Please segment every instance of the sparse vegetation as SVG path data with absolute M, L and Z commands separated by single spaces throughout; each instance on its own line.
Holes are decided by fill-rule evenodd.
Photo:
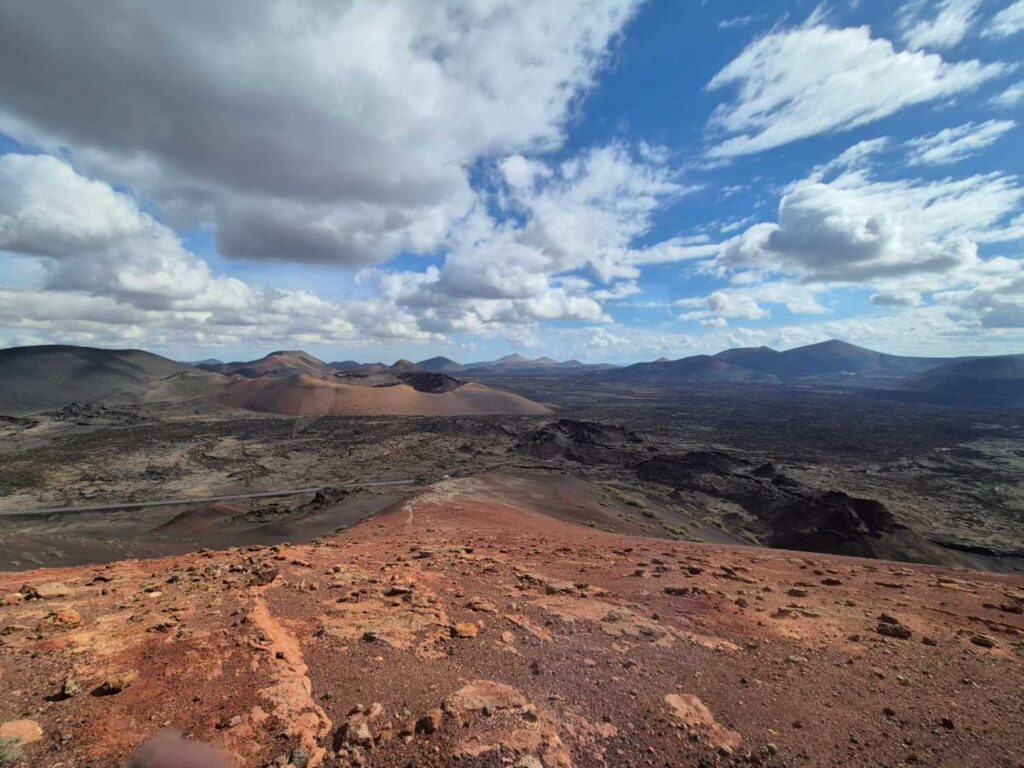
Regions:
M 744 530 L 741 535 L 743 539 L 747 540 L 747 541 L 756 546 L 762 546 L 762 543 L 758 535 L 753 532 L 748 530 Z
M 647 509 L 647 504 L 642 500 L 628 494 L 616 487 L 612 486 L 607 486 L 611 495 L 622 504 L 640 509 Z
M 21 758 L 22 754 L 22 747 L 19 741 L 11 739 L 0 739 L 0 768 L 13 768 Z
M 690 533 L 688 526 L 682 524 L 678 525 L 671 525 L 667 523 L 663 526 L 668 533 L 677 537 L 681 537 L 688 536 Z

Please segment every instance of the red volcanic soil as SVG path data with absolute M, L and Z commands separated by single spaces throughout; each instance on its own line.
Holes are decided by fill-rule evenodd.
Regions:
M 404 384 L 380 387 L 371 387 L 343 384 L 307 376 L 284 378 L 261 378 L 232 381 L 216 394 L 216 401 L 222 404 L 254 411 L 296 416 L 355 415 L 449 416 L 497 414 L 546 414 L 552 412 L 549 408 L 517 395 L 492 389 L 479 384 L 467 383 L 453 390 L 441 393 L 423 392 Z
M 650 539 L 605 532 L 551 516 L 589 500 L 583 490 L 545 478 L 490 477 L 448 480 L 346 532 L 310 545 L 245 548 L 99 566 L 0 575 L 0 723 L 31 719 L 43 734 L 26 745 L 21 765 L 112 766 L 166 726 L 211 743 L 230 754 L 236 765 L 519 766 L 1020 766 L 1024 761 L 1024 582 L 1020 578 L 861 559 Z

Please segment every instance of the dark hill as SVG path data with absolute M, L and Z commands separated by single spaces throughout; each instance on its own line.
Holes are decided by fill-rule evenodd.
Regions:
M 906 382 L 906 387 L 912 390 L 978 396 L 1024 398 L 1024 354 L 971 359 L 959 361 L 936 367 Z
M 245 362 L 233 362 L 216 365 L 202 364 L 198 367 L 208 371 L 229 375 L 240 375 L 250 379 L 265 376 L 292 376 L 301 374 L 310 375 L 326 375 L 331 372 L 327 364 L 310 354 L 300 350 L 293 351 L 279 351 L 273 352 L 257 360 Z
M 640 363 L 603 374 L 612 380 L 641 382 L 652 381 L 704 382 L 771 382 L 776 378 L 769 374 L 745 369 L 708 355 L 700 355 L 672 361 L 645 363 Z
M 465 366 L 449 358 L 442 356 L 438 356 L 417 362 L 418 367 L 424 371 L 434 373 L 449 373 L 458 372 L 464 370 Z
M 118 395 L 128 400 L 138 397 L 154 382 L 181 374 L 199 374 L 196 368 L 142 350 L 113 350 L 63 345 L 47 345 L 0 349 L 0 413 L 13 415 L 59 409 L 73 402 L 92 403 Z
M 775 375 L 781 378 L 797 378 L 850 375 L 873 375 L 891 377 L 901 377 L 923 372 L 938 365 L 951 362 L 951 358 L 926 358 L 889 355 L 838 340 L 829 341 L 803 346 L 780 352 L 764 348 L 727 350 L 715 357 L 745 368 Z

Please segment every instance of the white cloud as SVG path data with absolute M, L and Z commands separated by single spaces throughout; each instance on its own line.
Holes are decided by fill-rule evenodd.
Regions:
M 675 306 L 691 308 L 691 311 L 681 314 L 679 319 L 699 321 L 708 328 L 723 324 L 717 320 L 728 319 L 760 320 L 771 315 L 765 304 L 783 306 L 792 314 L 826 314 L 829 310 L 819 302 L 817 296 L 827 290 L 828 286 L 798 283 L 790 281 L 763 281 L 757 281 L 739 287 L 731 286 L 717 290 L 706 296 L 676 300 Z
M 1010 69 L 1002 63 L 985 64 L 976 60 L 948 63 L 937 54 L 907 51 L 897 52 L 888 40 L 872 38 L 868 27 L 837 29 L 818 25 L 774 32 L 755 41 L 709 81 L 708 88 L 713 91 L 735 85 L 738 89 L 736 99 L 717 108 L 710 124 L 729 136 L 712 147 L 707 154 L 716 159 L 758 152 L 818 134 L 846 130 L 878 120 L 911 105 L 947 98 L 970 90 Z
M 909 148 L 908 159 L 911 165 L 933 165 L 953 163 L 961 160 L 996 142 L 1004 134 L 1016 127 L 1016 122 L 1012 120 L 997 120 L 993 119 L 977 124 L 971 122 L 912 140 L 906 142 Z
M 717 24 L 718 28 L 723 30 L 744 27 L 757 21 L 762 17 L 751 15 L 740 16 L 720 19 Z
M 716 291 L 709 295 L 705 301 L 708 308 L 711 312 L 725 318 L 740 318 L 754 320 L 766 317 L 770 313 L 749 297 L 739 296 L 720 291 Z
M 984 36 L 1000 38 L 1007 37 L 1018 33 L 1024 29 L 1024 0 L 1017 0 L 1010 5 L 1004 8 L 994 16 L 984 30 Z
M 429 251 L 443 244 L 450 229 L 474 204 L 467 168 L 481 157 L 559 147 L 575 98 L 591 86 L 613 39 L 632 15 L 638 0 L 526 0 L 452 0 L 437 2 L 355 0 L 345 3 L 228 0 L 170 6 L 109 0 L 106 12 L 69 0 L 41 4 L 0 4 L 0 132 L 53 153 L 69 147 L 77 167 L 105 181 L 130 186 L 158 204 L 173 223 L 208 224 L 215 230 L 219 252 L 232 257 L 375 264 L 400 251 Z
M 982 0 L 943 0 L 937 3 L 924 0 L 910 0 L 900 8 L 897 17 L 897 25 L 900 30 L 902 40 L 913 50 L 924 48 L 942 49 L 954 46 L 964 39 L 974 22 Z
M 1015 177 L 999 173 L 979 174 L 964 178 L 877 180 L 869 152 L 855 151 L 816 169 L 808 178 L 791 184 L 781 200 L 777 223 L 760 222 L 724 244 L 714 264 L 722 276 L 729 275 L 731 287 L 723 289 L 734 301 L 751 300 L 760 305 L 773 301 L 764 289 L 775 284 L 775 300 L 797 285 L 809 292 L 809 301 L 817 303 L 816 295 L 849 286 L 873 288 L 870 305 L 892 312 L 885 322 L 913 317 L 919 340 L 931 337 L 934 343 L 944 335 L 971 337 L 979 344 L 979 333 L 1024 327 L 1024 263 L 1015 258 L 981 257 L 978 244 L 1024 240 L 1024 189 Z M 877 347 L 890 328 L 868 317 L 857 317 L 844 324 L 828 323 L 816 327 L 833 329 L 829 335 L 852 339 L 850 328 L 863 337 L 874 327 Z M 992 343 L 1012 344 L 1013 336 L 992 337 Z M 785 279 L 765 283 L 774 274 L 801 281 L 794 284 Z M 787 304 L 793 313 L 805 310 Z
M 1013 177 L 997 173 L 972 176 L 962 179 L 879 181 L 864 169 L 847 169 L 829 180 L 813 177 L 794 184 L 781 199 L 777 223 L 760 223 L 724 244 L 717 261 L 721 267 L 776 271 L 810 280 L 878 283 L 888 280 L 925 279 L 934 283 L 968 279 L 980 263 L 976 242 L 1006 229 L 1007 218 L 1021 207 L 1024 190 Z
M 1012 109 L 1024 99 L 1024 81 L 1020 81 L 1011 85 L 991 99 L 992 104 L 1000 108 Z
M 213 345 L 238 340 L 285 340 L 306 339 L 356 342 L 368 338 L 430 339 L 409 314 L 390 303 L 376 299 L 334 303 L 307 291 L 255 288 L 237 278 L 216 276 L 204 260 L 187 249 L 172 231 L 139 208 L 136 198 L 79 174 L 68 163 L 48 155 L 0 155 L 0 250 L 40 261 L 42 286 L 0 290 L 0 326 L 17 330 L 45 331 L 55 339 L 134 339 L 136 343 L 160 333 Z
M 499 160 L 496 165 L 502 184 L 493 201 L 503 210 L 500 219 L 491 215 L 482 201 L 453 232 L 443 266 L 419 272 L 368 271 L 362 274 L 363 283 L 375 286 L 386 298 L 415 313 L 424 329 L 439 332 L 500 332 L 508 326 L 554 320 L 610 322 L 602 303 L 636 294 L 640 265 L 695 259 L 715 254 L 717 245 L 677 238 L 638 247 L 637 242 L 648 233 L 655 213 L 691 190 L 676 178 L 677 172 L 663 163 L 664 153 L 632 151 L 620 144 L 593 149 L 558 165 L 551 165 L 515 155 Z M 607 286 L 594 289 L 592 279 Z

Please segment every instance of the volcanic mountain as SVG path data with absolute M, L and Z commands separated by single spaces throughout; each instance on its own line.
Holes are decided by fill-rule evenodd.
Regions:
M 73 402 L 90 403 L 102 401 L 116 404 L 140 402 L 151 395 L 155 389 L 162 389 L 169 399 L 188 396 L 189 390 L 216 382 L 222 378 L 204 373 L 191 366 L 173 361 L 141 350 L 110 350 L 64 345 L 47 345 L 0 349 L 0 414 L 15 415 L 58 409 Z
M 775 377 L 765 373 L 746 369 L 711 356 L 700 355 L 681 359 L 638 364 L 605 372 L 603 376 L 611 380 L 633 382 L 738 382 L 765 383 L 774 381 Z
M 110 350 L 65 346 L 46 346 L 0 350 L 0 413 L 15 415 L 59 409 L 72 403 L 135 406 L 187 407 L 191 409 L 231 407 L 292 416 L 359 415 L 416 415 L 547 414 L 551 409 L 520 396 L 435 373 L 427 373 L 405 360 L 377 371 L 364 367 L 357 372 L 338 372 L 305 352 L 277 352 L 250 363 L 230 363 L 222 366 L 226 374 L 190 366 L 138 350 Z
M 420 361 L 417 365 L 424 371 L 439 373 L 455 373 L 463 370 L 467 367 L 449 358 L 442 356 L 435 357 Z
M 265 377 L 231 382 L 215 395 L 216 403 L 253 411 L 295 416 L 362 415 L 450 416 L 496 414 L 544 414 L 552 412 L 548 407 L 511 393 L 495 390 L 480 384 L 450 380 L 455 383 L 448 386 L 423 383 L 417 388 L 417 378 L 379 385 L 354 384 L 303 375 L 288 377 Z M 412 374 L 416 376 L 439 376 L 435 374 Z
M 842 381 L 866 385 L 898 380 L 922 373 L 938 366 L 964 362 L 981 358 L 947 358 L 913 357 L 886 354 L 837 340 L 831 340 L 779 352 L 766 346 L 728 349 L 711 356 L 698 355 L 676 360 L 661 359 L 650 363 L 641 363 L 597 374 L 611 380 L 628 381 L 677 381 L 682 383 L 711 382 L 742 382 L 763 383 L 778 380 L 811 380 Z
M 198 364 L 201 369 L 228 375 L 239 375 L 248 378 L 254 378 L 262 376 L 291 376 L 299 374 L 316 375 L 327 375 L 331 372 L 328 364 L 301 350 L 273 352 L 257 360 L 246 362 L 236 362 L 216 364 Z
M 914 390 L 978 396 L 1024 398 L 1024 355 L 1006 355 L 957 361 L 936 367 L 908 381 L 906 387 Z
M 834 339 L 779 352 L 767 347 L 730 349 L 719 353 L 714 357 L 746 369 L 770 374 L 783 378 L 794 378 L 849 374 L 866 375 L 906 376 L 924 371 L 942 364 L 958 361 L 960 359 L 910 357 L 885 354 Z

